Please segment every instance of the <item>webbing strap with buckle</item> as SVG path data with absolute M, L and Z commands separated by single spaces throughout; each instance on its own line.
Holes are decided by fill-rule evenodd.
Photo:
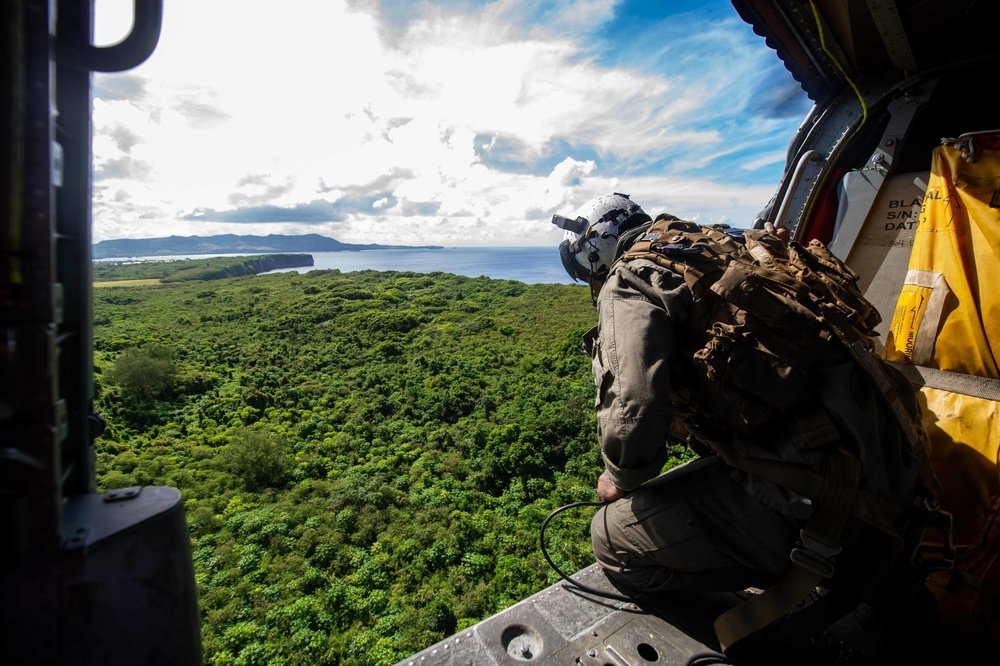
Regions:
M 854 457 L 836 451 L 829 456 L 818 497 L 814 497 L 816 509 L 801 534 L 801 542 L 791 551 L 790 558 L 794 564 L 776 584 L 720 616 L 713 625 L 724 653 L 744 639 L 776 621 L 791 611 L 807 597 L 823 579 L 831 577 L 834 572 L 832 558 L 841 551 L 839 545 L 842 530 L 854 507 L 860 481 L 860 461 Z M 788 467 L 782 467 L 780 474 L 790 474 Z
M 792 549 L 790 556 L 792 562 L 823 578 L 833 577 L 834 569 L 833 558 L 843 550 L 838 546 L 829 546 L 818 540 L 811 537 L 805 529 L 800 531 L 800 540 L 801 546 Z

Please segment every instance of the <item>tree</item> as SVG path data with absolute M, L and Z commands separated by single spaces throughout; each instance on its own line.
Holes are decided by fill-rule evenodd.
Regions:
M 135 348 L 124 349 L 110 370 L 105 376 L 109 382 L 121 386 L 124 390 L 145 399 L 154 399 L 159 397 L 172 385 L 176 369 L 170 357 L 169 351 L 160 347 L 146 350 Z

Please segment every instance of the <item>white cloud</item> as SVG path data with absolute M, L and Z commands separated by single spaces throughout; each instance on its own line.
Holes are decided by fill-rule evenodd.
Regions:
M 560 236 L 547 219 L 616 188 L 628 190 L 637 201 L 708 222 L 751 218 L 769 199 L 774 187 L 734 182 L 774 163 L 790 123 L 727 116 L 748 103 L 747 73 L 760 58 L 723 26 L 706 27 L 697 56 L 686 74 L 671 74 L 663 63 L 687 53 L 664 43 L 613 59 L 604 52 L 597 28 L 614 17 L 620 3 L 604 0 L 538 4 L 506 0 L 487 4 L 410 5 L 405 20 L 370 6 L 334 0 L 267 2 L 263 0 L 172 1 L 166 4 L 161 44 L 147 62 L 125 75 L 98 75 L 94 107 L 95 239 L 227 233 L 325 233 L 347 242 L 462 245 L 548 244 Z M 124 34 L 132 0 L 99 0 L 97 42 L 108 43 Z M 740 160 L 726 178 L 713 179 L 708 171 L 732 156 Z M 331 212 L 326 221 L 304 222 L 304 208 Z M 268 221 L 288 210 L 287 222 L 265 222 L 253 210 L 266 206 Z M 672 40 L 694 52 L 695 36 L 684 34 Z M 722 68 L 710 75 L 693 76 L 694 66 Z M 717 61 L 720 44 L 729 46 L 725 61 Z M 726 125 L 740 129 L 722 135 Z

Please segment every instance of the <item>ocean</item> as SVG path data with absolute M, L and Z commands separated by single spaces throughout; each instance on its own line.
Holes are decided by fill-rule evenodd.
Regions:
M 483 276 L 499 279 L 515 280 L 527 283 L 573 283 L 562 266 L 557 247 L 450 247 L 437 249 L 397 250 L 372 250 L 325 252 L 312 252 L 315 266 L 292 269 L 301 272 L 318 269 L 339 269 L 344 272 L 370 269 L 384 271 L 408 271 L 424 273 L 437 271 L 473 277 Z
M 295 271 L 301 273 L 319 269 L 338 269 L 344 272 L 364 270 L 399 271 L 426 273 L 438 271 L 471 277 L 485 276 L 490 278 L 512 280 L 528 283 L 548 283 L 569 284 L 574 283 L 562 266 L 557 247 L 449 247 L 437 249 L 390 249 L 325 252 L 309 252 L 314 258 L 314 266 L 279 270 L 274 272 Z M 157 260 L 194 259 L 212 256 L 241 256 L 240 255 L 187 255 L 128 258 L 132 260 Z

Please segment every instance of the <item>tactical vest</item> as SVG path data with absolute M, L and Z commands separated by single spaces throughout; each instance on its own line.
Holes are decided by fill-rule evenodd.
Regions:
M 793 242 L 787 244 L 765 231 L 730 230 L 722 226 L 702 226 L 676 219 L 659 219 L 617 260 L 625 263 L 639 259 L 650 260 L 682 276 L 692 295 L 691 321 L 671 368 L 675 375 L 673 401 L 676 414 L 721 435 L 732 429 L 751 434 L 769 420 L 787 412 L 810 399 L 810 369 L 818 364 L 839 362 L 845 359 L 845 347 L 855 347 L 856 353 L 872 356 L 872 332 L 882 318 L 856 287 L 858 276 L 815 239 L 806 246 Z

